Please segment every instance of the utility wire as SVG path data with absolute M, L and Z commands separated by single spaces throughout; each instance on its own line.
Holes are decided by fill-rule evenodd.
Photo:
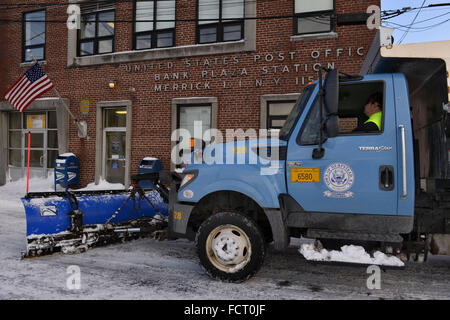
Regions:
M 24 8 L 39 7 L 64 6 L 72 5 L 73 4 L 77 5 L 90 4 L 90 5 L 97 4 L 114 4 L 118 3 L 139 2 L 152 2 L 155 0 L 143 0 L 139 1 L 133 0 L 98 0 L 89 2 L 83 1 L 75 1 L 70 3 L 66 2 L 51 2 L 29 3 L 0 3 L 0 10 L 17 8 L 26 7 Z M 405 11 L 409 11 L 427 8 L 446 6 L 450 6 L 450 2 L 448 3 L 431 4 L 425 7 L 423 6 L 414 8 L 408 7 L 399 9 Z M 213 0 L 207 4 L 207 2 L 197 3 L 196 6 L 217 6 L 220 2 L 217 0 Z M 240 0 L 236 0 L 233 2 L 224 2 L 221 7 L 230 7 L 230 5 L 235 4 L 241 5 L 245 1 Z M 246 0 L 245 3 L 255 3 L 259 2 L 274 1 L 272 0 Z M 176 0 L 158 0 L 154 2 L 172 2 Z M 400 10 L 389 10 L 387 11 L 383 11 L 383 13 L 396 12 Z
M 435 24 L 423 27 L 411 28 L 409 26 L 405 26 L 391 22 L 387 23 L 398 27 L 397 28 L 393 27 L 401 31 L 408 31 L 413 33 L 427 31 L 431 29 L 446 23 L 450 21 L 450 19 L 446 19 L 448 20 L 445 20 Z
M 45 6 L 65 6 L 71 4 L 105 4 L 127 2 L 133 2 L 136 0 L 98 0 L 88 2 L 82 1 L 78 1 L 71 3 L 64 2 L 42 3 L 34 3 L 36 4 L 24 3 L 14 4 L 14 6 L 19 7 L 24 6 L 28 7 Z M 412 25 L 420 12 L 420 10 L 427 8 L 433 8 L 445 6 L 450 6 L 450 3 L 432 4 L 426 6 L 422 6 L 427 1 L 425 0 L 421 7 L 414 8 L 408 7 L 396 10 L 383 11 L 382 20 L 384 21 L 414 10 L 419 10 L 410 26 L 413 30 Z M 210 18 L 202 19 L 198 19 L 172 19 L 122 20 L 98 20 L 98 22 L 125 23 L 144 22 L 189 22 L 214 21 L 219 20 Z M 277 19 L 285 19 L 297 17 L 295 15 L 283 15 L 281 16 L 244 17 L 230 18 L 222 18 L 221 21 L 235 21 L 254 20 Z M 313 17 L 302 17 L 302 19 L 308 20 L 320 24 L 330 24 L 330 15 L 318 15 Z M 28 19 L 26 22 L 66 23 L 67 20 L 54 19 L 36 20 Z M 24 22 L 24 19 L 0 19 L 0 22 L 9 23 Z M 243 1 L 239 0 L 232 2 L 225 2 L 222 7 L 227 6 L 231 8 L 233 3 L 241 6 Z M 204 2 L 197 4 L 200 5 L 209 6 L 218 4 L 218 0 L 214 0 L 209 3 Z M 6 9 L 1 6 L 11 6 L 12 4 L 0 3 L 0 11 Z M 244 3 L 260 1 L 259 2 L 271 0 L 248 0 Z M 141 17 L 141 13 L 137 13 L 137 17 Z M 157 0 L 160 1 L 175 1 L 173 0 Z M 165 8 L 161 10 L 171 10 Z M 161 8 L 157 11 L 160 12 Z M 406 26 L 401 26 L 406 28 Z
M 53 7 L 57 6 L 80 5 L 102 5 L 122 3 L 134 3 L 135 0 L 98 0 L 96 1 L 77 1 L 69 3 L 67 2 L 57 2 L 25 3 L 0 3 L 0 11 L 4 7 L 3 9 L 25 8 L 34 7 Z M 242 6 L 245 3 L 254 3 L 259 2 L 274 1 L 272 0 L 235 0 L 226 2 L 222 3 L 222 8 L 231 8 L 238 5 Z M 215 7 L 219 5 L 219 0 L 216 1 L 196 3 L 195 2 L 195 6 L 202 7 Z M 143 0 L 141 1 L 135 1 L 145 3 L 146 2 L 150 3 L 159 2 L 175 2 L 176 0 Z M 189 6 L 177 6 L 180 7 L 193 7 L 188 5 Z
M 191 19 L 144 19 L 134 20 L 100 19 L 96 20 L 97 22 L 114 23 L 123 23 L 146 22 L 187 22 L 216 21 L 220 20 L 216 18 L 209 18 L 201 19 L 193 18 Z M 256 20 L 279 19 L 284 19 L 297 17 L 294 15 L 282 15 L 280 16 L 272 16 L 252 17 L 220 18 L 221 21 L 233 21 Z M 63 23 L 67 23 L 67 19 L 0 19 L 0 22 L 30 22 Z M 302 19 L 317 22 L 315 23 L 329 24 L 327 19 L 330 15 L 323 15 L 319 15 L 312 17 L 302 17 Z
M 414 25 L 416 25 L 433 20 L 450 14 L 450 12 L 449 12 L 439 15 L 423 20 L 415 22 Z M 407 28 L 410 26 L 403 25 L 389 21 L 385 21 L 386 24 L 393 24 L 402 27 Z M 412 29 L 419 29 L 424 27 L 409 27 Z
M 401 44 L 403 40 L 404 40 L 412 26 L 420 13 L 426 1 L 427 0 L 424 0 L 421 6 L 421 9 L 419 10 L 418 11 L 408 28 L 406 32 L 403 35 L 399 41 L 398 45 L 399 44 Z

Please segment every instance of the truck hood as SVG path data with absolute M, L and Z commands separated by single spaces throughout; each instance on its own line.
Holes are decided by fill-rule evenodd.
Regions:
M 285 161 L 287 146 L 286 141 L 275 139 L 252 139 L 207 146 L 199 156 L 196 164 L 195 153 L 191 155 L 191 162 L 184 169 L 185 173 L 193 171 L 196 177 L 178 192 L 178 201 L 197 202 L 207 195 L 218 191 L 231 190 L 243 194 L 254 200 L 262 207 L 273 208 L 279 206 L 277 194 L 286 193 L 285 174 Z
M 189 163 L 186 164 L 185 170 L 193 170 L 203 166 L 228 164 L 229 165 L 246 165 L 273 166 L 280 166 L 280 160 L 284 160 L 287 146 L 287 142 L 282 139 L 259 139 L 243 140 L 232 142 L 209 145 L 204 148 L 201 152 L 195 151 L 191 153 Z

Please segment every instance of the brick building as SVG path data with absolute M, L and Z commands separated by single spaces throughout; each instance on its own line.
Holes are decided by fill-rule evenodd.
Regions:
M 366 27 L 364 14 L 370 4 L 380 5 L 380 0 L 277 0 L 234 0 L 84 1 L 80 4 L 80 29 L 69 29 L 67 23 L 76 22 L 76 16 L 68 16 L 68 0 L 60 5 L 50 0 L 23 0 L 31 6 L 0 8 L 0 92 L 5 92 L 32 64 L 27 48 L 35 55 L 76 117 L 87 122 L 89 138 L 79 139 L 76 128 L 52 91 L 37 99 L 22 115 L 4 100 L 0 101 L 0 146 L 2 151 L 0 162 L 0 183 L 23 176 L 26 171 L 26 153 L 25 132 L 32 131 L 31 167 L 34 175 L 46 174 L 53 166 L 53 160 L 58 153 L 72 152 L 80 158 L 81 185 L 104 178 L 109 181 L 127 183 L 129 175 L 135 173 L 140 159 L 148 155 L 162 159 L 165 169 L 170 168 L 171 132 L 179 126 L 191 130 L 193 120 L 203 120 L 203 127 L 220 129 L 280 128 L 305 84 L 317 77 L 316 71 L 320 64 L 350 73 L 358 73 L 376 32 Z

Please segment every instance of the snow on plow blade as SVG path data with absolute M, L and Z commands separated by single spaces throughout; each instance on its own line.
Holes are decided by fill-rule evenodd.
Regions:
M 106 191 L 60 192 L 30 193 L 21 199 L 25 209 L 27 225 L 27 250 L 25 257 L 30 256 L 46 254 L 61 250 L 65 253 L 83 251 L 99 243 L 114 242 L 136 237 L 149 235 L 158 230 L 163 229 L 168 212 L 168 205 L 156 190 L 151 190 L 138 194 L 125 190 L 104 190 Z

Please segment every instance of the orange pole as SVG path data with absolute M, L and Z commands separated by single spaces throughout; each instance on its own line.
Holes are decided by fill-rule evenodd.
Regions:
M 28 195 L 29 183 L 29 177 L 30 161 L 30 146 L 31 134 L 32 133 L 28 132 L 28 155 L 27 172 L 27 187 L 26 191 Z

